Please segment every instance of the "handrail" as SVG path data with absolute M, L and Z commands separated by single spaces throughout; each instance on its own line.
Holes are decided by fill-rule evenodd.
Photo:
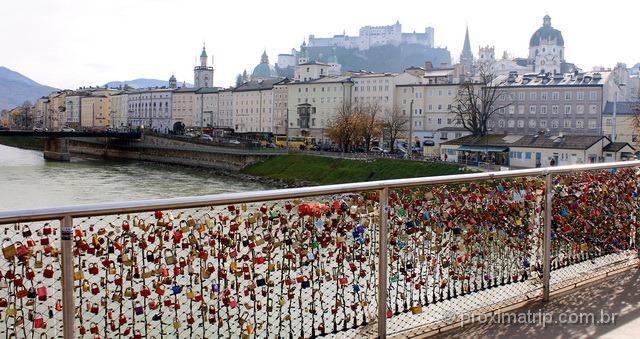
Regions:
M 170 209 L 194 208 L 198 207 L 286 199 L 374 190 L 385 188 L 402 188 L 426 185 L 443 184 L 466 183 L 475 181 L 565 173 L 575 171 L 594 170 L 640 166 L 640 160 L 608 163 L 572 165 L 493 172 L 474 173 L 376 181 L 282 189 L 197 196 L 122 202 L 77 205 L 36 209 L 5 211 L 0 212 L 0 224 L 20 222 L 28 222 L 61 219 L 66 216 L 74 217 L 86 217 Z

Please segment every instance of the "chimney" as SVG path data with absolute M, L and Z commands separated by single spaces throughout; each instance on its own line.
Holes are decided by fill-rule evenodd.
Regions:
M 433 65 L 431 61 L 426 61 L 424 67 L 426 71 L 433 70 Z

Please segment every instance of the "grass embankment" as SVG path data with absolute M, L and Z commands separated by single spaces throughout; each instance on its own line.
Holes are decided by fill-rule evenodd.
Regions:
M 263 162 L 252 165 L 242 171 L 247 174 L 271 178 L 287 182 L 305 181 L 323 185 L 331 184 L 391 179 L 456 174 L 461 173 L 459 167 L 454 165 L 392 159 L 360 160 L 352 160 L 306 155 L 279 155 L 271 158 Z
M 0 136 L 0 144 L 25 149 L 38 150 L 42 151 L 44 148 L 44 138 L 28 137 L 14 137 Z

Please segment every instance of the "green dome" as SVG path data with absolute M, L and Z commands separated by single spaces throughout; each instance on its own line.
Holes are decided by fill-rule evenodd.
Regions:
M 275 77 L 277 77 L 277 73 L 274 67 L 269 64 L 268 56 L 267 55 L 265 50 L 261 57 L 261 62 L 254 69 L 250 78 L 254 80 L 257 79 L 265 79 Z
M 278 77 L 274 67 L 266 63 L 259 63 L 254 69 L 251 76 L 251 79 L 262 79 L 274 77 Z

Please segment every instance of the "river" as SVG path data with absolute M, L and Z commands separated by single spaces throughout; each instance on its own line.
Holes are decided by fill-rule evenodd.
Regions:
M 253 182 L 244 182 L 238 179 L 216 174 L 209 170 L 137 161 L 119 161 L 73 156 L 70 163 L 45 161 L 41 152 L 0 145 L 0 210 L 27 209 L 90 203 L 128 201 L 148 199 L 212 194 L 267 189 L 265 185 Z

